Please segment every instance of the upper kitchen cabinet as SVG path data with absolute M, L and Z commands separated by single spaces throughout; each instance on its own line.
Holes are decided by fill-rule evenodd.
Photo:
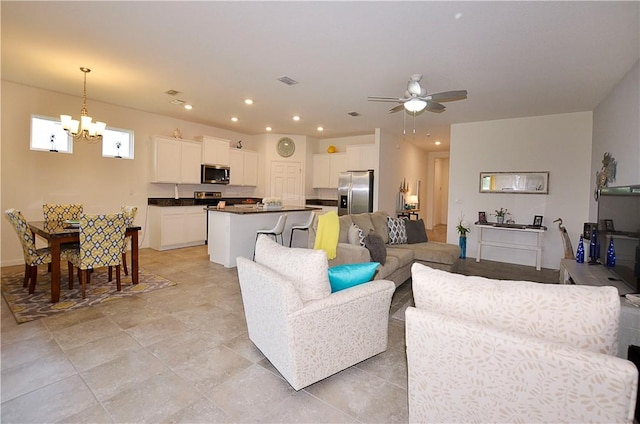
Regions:
M 338 184 L 339 174 L 347 170 L 348 166 L 347 157 L 347 153 L 336 153 L 332 154 L 313 154 L 313 165 L 312 188 L 337 188 Z
M 189 184 L 200 184 L 200 170 L 201 148 L 200 144 L 192 141 L 185 141 L 169 137 L 159 136 L 152 137 L 152 171 L 151 182 L 160 183 Z
M 230 165 L 230 140 L 207 136 L 196 136 L 195 139 L 202 142 L 202 164 L 217 165 Z
M 257 186 L 257 180 L 258 156 L 257 152 L 241 149 L 229 149 L 230 185 L 247 186 Z
M 378 170 L 378 152 L 375 144 L 361 144 L 359 145 L 349 145 L 346 147 L 347 165 L 348 170 Z

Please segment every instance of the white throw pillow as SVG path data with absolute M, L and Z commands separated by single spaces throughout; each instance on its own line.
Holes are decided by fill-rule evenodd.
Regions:
M 363 233 L 362 229 L 355 224 L 351 224 L 348 231 L 348 240 L 349 244 L 364 247 L 365 245 L 364 240 L 365 236 Z
M 325 250 L 319 250 L 299 248 L 290 248 L 282 246 L 265 235 L 260 235 L 255 245 L 255 262 L 267 267 L 293 281 L 302 301 L 319 300 L 331 295 L 331 288 L 328 276 L 328 262 Z
M 396 218 L 388 217 L 389 240 L 389 244 L 407 244 L 407 234 L 405 222 L 405 218 Z

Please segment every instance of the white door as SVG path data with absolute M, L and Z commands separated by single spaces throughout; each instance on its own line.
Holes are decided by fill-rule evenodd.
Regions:
M 271 196 L 281 198 L 284 205 L 303 206 L 302 191 L 302 172 L 300 162 L 273 161 L 271 164 L 270 180 Z

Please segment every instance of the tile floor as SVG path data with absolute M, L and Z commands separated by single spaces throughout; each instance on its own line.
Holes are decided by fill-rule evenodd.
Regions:
M 236 271 L 209 262 L 205 246 L 162 252 L 146 249 L 140 251 L 141 267 L 177 282 L 176 286 L 19 325 L 14 320 L 3 299 L 1 306 L 1 422 L 16 423 L 64 422 L 69 423 L 143 423 L 292 422 L 403 423 L 408 421 L 406 359 L 404 349 L 404 321 L 389 320 L 389 345 L 387 351 L 297 392 L 293 390 L 248 339 Z M 408 281 L 396 291 L 392 301 L 391 315 L 411 298 L 411 285 Z M 557 271 L 543 270 L 541 274 L 532 267 L 515 267 L 519 279 L 526 273 L 532 279 L 544 277 L 557 280 Z M 475 263 L 467 259 L 465 268 L 472 274 Z M 24 269 L 20 266 L 3 268 L 2 272 Z M 502 264 L 492 263 L 491 269 L 502 268 Z M 438 239 L 438 234 L 433 232 L 431 239 Z

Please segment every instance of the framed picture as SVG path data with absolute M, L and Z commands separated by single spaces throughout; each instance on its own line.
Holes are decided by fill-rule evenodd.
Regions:
M 543 216 L 535 215 L 534 217 L 533 226 L 542 226 L 543 218 Z
M 583 238 L 587 240 L 590 240 L 592 231 L 595 230 L 597 231 L 597 224 L 595 223 L 589 222 L 585 222 L 583 228 Z
M 604 219 L 605 230 L 608 232 L 615 232 L 613 220 L 611 219 Z
M 481 223 L 487 223 L 486 214 L 486 212 L 482 211 L 483 212 L 478 212 L 478 222 Z

